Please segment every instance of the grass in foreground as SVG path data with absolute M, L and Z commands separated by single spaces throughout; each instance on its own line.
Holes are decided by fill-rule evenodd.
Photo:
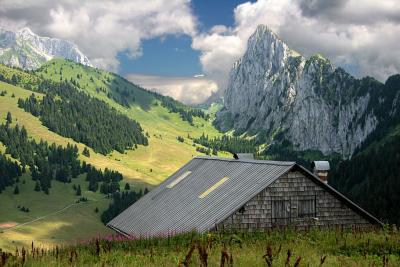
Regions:
M 365 232 L 357 230 L 350 231 L 336 230 L 315 230 L 299 233 L 291 230 L 254 233 L 220 234 L 188 234 L 164 238 L 155 238 L 144 240 L 130 240 L 119 238 L 109 238 L 91 241 L 84 244 L 78 244 L 74 246 L 58 247 L 49 250 L 33 245 L 28 248 L 20 249 L 12 253 L 3 253 L 2 257 L 4 266 L 14 266 L 22 264 L 26 266 L 185 266 L 400 266 L 400 235 L 395 227 L 390 229 Z

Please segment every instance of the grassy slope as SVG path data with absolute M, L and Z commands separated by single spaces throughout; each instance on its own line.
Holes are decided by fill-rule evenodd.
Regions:
M 123 173 L 125 180 L 131 183 L 157 184 L 175 171 L 194 156 L 198 154 L 187 136 L 199 136 L 204 132 L 213 137 L 219 133 L 213 128 L 210 122 L 195 117 L 195 127 L 182 121 L 178 114 L 172 113 L 159 105 L 154 105 L 155 101 L 152 95 L 127 83 L 118 77 L 110 73 L 89 68 L 70 62 L 62 60 L 55 60 L 46 64 L 39 72 L 45 77 L 59 80 L 59 70 L 62 66 L 64 78 L 76 77 L 78 73 L 82 75 L 80 82 L 84 90 L 108 103 L 119 111 L 138 121 L 149 135 L 149 147 L 139 146 L 137 150 L 128 151 L 124 154 L 116 152 L 106 156 L 96 153 L 90 149 L 91 155 L 90 159 L 80 154 L 80 159 L 92 164 L 98 168 L 108 168 L 117 170 Z M 99 218 L 93 211 L 95 206 L 99 206 L 100 211 L 108 205 L 109 200 L 101 199 L 101 194 L 93 194 L 93 198 L 100 200 L 95 203 L 75 206 L 59 214 L 53 215 L 29 225 L 21 226 L 0 234 L 0 247 L 10 248 L 17 244 L 26 244 L 36 239 L 46 244 L 51 244 L 64 240 L 74 240 L 78 238 L 87 238 L 97 233 L 107 233 L 108 229 L 101 224 Z M 70 185 L 64 185 L 54 180 L 49 196 L 33 191 L 33 185 L 30 178 L 25 178 L 26 184 L 20 186 L 21 194 L 17 196 L 12 194 L 13 187 L 0 194 L 0 223 L 9 222 L 23 223 L 39 216 L 57 211 L 73 202 L 76 198 L 73 193 Z M 0 97 L 0 123 L 4 122 L 8 110 L 12 113 L 14 122 L 26 127 L 29 135 L 36 140 L 44 139 L 51 143 L 64 145 L 68 143 L 76 144 L 81 152 L 85 145 L 59 135 L 50 131 L 42 125 L 39 119 L 17 107 L 18 98 L 26 98 L 33 92 L 14 86 L 0 82 L 0 91 L 7 90 L 6 96 Z M 106 94 L 97 92 L 95 88 L 101 86 L 115 93 L 115 86 L 125 86 L 135 92 L 136 102 L 128 109 L 107 98 Z M 1 71 L 7 78 L 11 78 L 13 73 L 19 72 L 25 85 L 34 84 L 37 78 L 33 75 L 0 65 Z M 27 214 L 16 209 L 17 205 L 28 206 L 32 211 Z M 120 85 L 104 83 L 107 77 L 111 80 L 117 80 Z M 185 143 L 177 141 L 176 136 L 185 136 Z M 4 152 L 5 148 L 0 142 L 0 151 Z M 91 76 L 95 82 L 89 81 Z M 39 98 L 42 94 L 35 93 Z M 88 185 L 82 185 L 83 190 Z
M 39 192 L 34 191 L 34 184 L 29 175 L 24 175 L 20 180 L 19 186 L 20 194 L 16 195 L 13 194 L 14 187 L 8 187 L 0 196 L 0 211 L 1 219 L 0 223 L 22 223 L 31 221 L 43 216 L 51 214 L 50 216 L 29 224 L 15 227 L 10 229 L 2 229 L 0 232 L 0 247 L 6 249 L 10 250 L 17 246 L 27 245 L 34 240 L 38 243 L 45 245 L 50 245 L 62 242 L 66 240 L 88 239 L 99 234 L 104 234 L 110 232 L 100 221 L 100 215 L 103 210 L 107 208 L 110 200 L 105 198 L 104 195 L 86 190 L 87 186 L 83 176 L 73 180 L 71 184 L 64 184 L 53 180 L 49 195 Z M 75 203 L 79 197 L 75 195 L 72 184 L 80 184 L 82 189 L 82 195 L 88 198 L 88 202 Z M 17 207 L 18 205 L 30 208 L 28 213 L 20 211 Z M 55 213 L 71 204 L 73 205 L 59 213 Z M 94 211 L 97 206 L 99 210 L 99 214 Z
M 152 95 L 145 91 L 125 81 L 114 74 L 104 71 L 86 67 L 72 62 L 58 59 L 48 62 L 40 69 L 39 74 L 59 82 L 60 77 L 69 80 L 72 78 L 79 82 L 80 87 L 91 95 L 104 101 L 129 117 L 138 121 L 142 126 L 145 132 L 149 133 L 150 137 L 148 147 L 139 146 L 137 150 L 133 151 L 129 151 L 125 154 L 115 152 L 109 155 L 109 159 L 117 162 L 131 171 L 124 173 L 126 179 L 138 179 L 151 184 L 157 184 L 178 169 L 195 155 L 199 154 L 192 145 L 191 140 L 185 140 L 184 144 L 176 140 L 176 136 L 182 136 L 186 138 L 188 134 L 191 136 L 199 136 L 204 132 L 211 136 L 219 135 L 217 131 L 209 122 L 199 118 L 194 118 L 195 126 L 192 126 L 186 122 L 182 121 L 178 114 L 174 113 L 169 113 L 168 110 L 160 105 L 153 105 L 156 101 Z M 127 108 L 120 105 L 107 97 L 108 91 L 117 96 L 116 87 L 122 89 L 126 88 L 134 92 L 135 102 L 131 102 L 131 107 Z M 97 92 L 95 88 L 107 88 L 107 93 L 101 92 Z M 78 74 L 83 76 L 79 79 L 76 78 Z M 62 76 L 58 73 L 62 67 Z

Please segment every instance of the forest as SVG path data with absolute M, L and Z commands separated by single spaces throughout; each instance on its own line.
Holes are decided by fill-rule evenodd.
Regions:
M 330 175 L 333 186 L 357 203 L 362 207 L 384 221 L 385 222 L 400 224 L 400 210 L 398 206 L 400 202 L 400 181 L 399 177 L 400 169 L 400 140 L 399 136 L 392 136 L 385 142 L 372 145 L 362 152 L 357 154 L 350 159 L 340 162 L 337 168 L 333 169 Z
M 39 85 L 39 91 L 47 93 L 40 101 L 33 93 L 27 100 L 19 99 L 18 102 L 19 107 L 35 116 L 39 117 L 43 124 L 51 130 L 63 136 L 72 138 L 76 141 L 86 144 L 98 153 L 105 154 L 110 153 L 113 149 L 122 153 L 127 149 L 133 149 L 139 145 L 148 145 L 148 141 L 139 123 L 119 113 L 114 109 L 109 107 L 106 103 L 91 97 L 84 93 L 79 91 L 68 83 L 56 83 L 45 81 Z
M 1 157 L 2 170 L 6 175 L 0 175 L 0 185 L 3 190 L 5 186 L 11 186 L 15 184 L 19 176 L 29 168 L 32 178 L 36 183 L 34 190 L 43 192 L 49 195 L 52 180 L 56 180 L 66 183 L 70 183 L 72 179 L 77 177 L 81 174 L 87 173 L 86 179 L 89 183 L 88 189 L 94 192 L 98 190 L 100 182 L 100 191 L 105 194 L 113 193 L 119 190 L 119 186 L 118 182 L 122 180 L 122 174 L 107 169 L 103 172 L 84 162 L 81 164 L 78 158 L 78 148 L 69 144 L 66 147 L 58 146 L 54 143 L 50 145 L 45 141 L 37 142 L 28 138 L 28 134 L 25 128 L 17 126 L 11 127 L 9 121 L 4 124 L 0 125 L 0 140 L 6 147 L 5 153 L 10 155 L 15 159 L 19 160 L 21 167 L 4 158 L 4 156 Z
M 8 186 L 9 186 L 13 185 L 16 180 L 22 175 L 22 170 L 18 163 L 6 158 L 6 156 L 0 153 L 0 193 Z

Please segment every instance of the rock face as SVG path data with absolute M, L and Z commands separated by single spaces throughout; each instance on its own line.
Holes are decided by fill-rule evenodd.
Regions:
M 85 65 L 92 66 L 88 58 L 80 51 L 76 45 L 68 41 L 53 38 L 41 37 L 35 34 L 28 28 L 24 28 L 16 32 L 4 30 L 0 28 L 0 62 L 6 65 L 18 67 L 29 70 L 38 68 L 42 63 L 55 57 L 59 57 L 71 60 Z
M 291 49 L 271 31 L 265 26 L 261 25 L 249 39 L 247 50 L 242 58 L 236 62 L 231 70 L 227 89 L 224 96 L 224 107 L 217 115 L 215 125 L 224 131 L 234 129 L 239 133 L 246 132 L 252 134 L 261 133 L 266 136 L 267 142 L 289 141 L 296 150 L 319 150 L 325 154 L 338 153 L 345 157 L 349 157 L 354 151 L 380 123 L 380 116 L 377 111 L 376 105 L 392 105 L 393 100 L 376 93 L 383 90 L 384 85 L 370 77 L 360 79 L 356 79 L 340 68 L 336 68 L 326 59 L 320 55 L 315 55 L 307 59 Z

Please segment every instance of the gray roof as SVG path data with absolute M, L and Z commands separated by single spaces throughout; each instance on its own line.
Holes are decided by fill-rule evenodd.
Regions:
M 285 162 L 250 160 L 242 160 L 208 157 L 196 157 L 150 192 L 108 223 L 107 226 L 122 233 L 137 236 L 151 236 L 165 234 L 171 232 L 204 231 L 209 230 L 248 201 L 276 179 L 291 169 L 296 164 L 292 162 Z M 203 198 L 198 197 L 219 181 L 225 177 L 230 177 L 226 182 Z M 188 171 L 192 172 L 172 188 L 166 188 L 169 184 Z
M 254 155 L 251 153 L 239 153 L 237 154 L 240 160 L 241 159 L 252 160 L 254 159 Z
M 330 170 L 330 166 L 329 161 L 313 161 L 312 164 L 312 168 L 316 169 L 314 170 L 323 171 L 328 171 Z
M 348 204 L 351 208 L 373 223 L 381 224 L 381 222 L 355 204 L 307 170 L 293 162 L 288 162 L 235 159 L 208 157 L 196 157 L 189 162 L 162 183 L 108 223 L 107 226 L 125 235 L 140 236 L 151 236 L 171 234 L 190 231 L 202 232 L 212 229 L 217 223 L 221 222 L 281 176 L 293 168 L 295 168 L 311 178 L 318 184 L 326 189 Z M 219 182 L 223 183 L 203 198 L 199 197 Z

